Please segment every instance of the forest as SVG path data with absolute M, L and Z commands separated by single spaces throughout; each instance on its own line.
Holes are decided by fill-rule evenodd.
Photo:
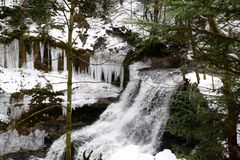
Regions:
M 0 160 L 180 160 L 240 160 L 240 0 L 0 0 Z

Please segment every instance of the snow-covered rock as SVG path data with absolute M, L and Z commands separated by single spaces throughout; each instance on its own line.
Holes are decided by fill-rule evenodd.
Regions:
M 6 132 L 0 134 L 0 154 L 3 155 L 3 154 L 16 152 L 22 149 L 25 150 L 37 150 L 44 146 L 44 137 L 48 134 L 44 131 L 37 130 L 33 132 L 26 136 L 24 135 L 20 135 L 15 129 L 13 130 L 9 130 Z

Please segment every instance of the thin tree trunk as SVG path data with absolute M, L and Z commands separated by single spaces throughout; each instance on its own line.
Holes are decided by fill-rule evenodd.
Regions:
M 48 70 L 49 66 L 49 48 L 48 43 L 46 40 L 44 43 L 43 59 L 43 70 L 46 71 L 50 71 Z
M 7 55 L 6 48 L 6 44 L 4 42 L 4 68 L 6 68 L 8 67 L 7 64 L 8 66 L 7 61 Z
M 71 118 L 72 114 L 72 42 L 74 19 L 74 13 L 75 5 L 74 0 L 71 0 L 70 5 L 70 14 L 68 30 L 68 39 L 67 46 L 68 44 L 67 55 L 67 61 L 68 75 L 67 92 L 67 103 L 66 126 L 66 160 L 71 160 L 71 130 L 72 122 Z
M 222 81 L 223 83 L 223 93 L 224 95 L 227 108 L 227 115 L 225 133 L 227 138 L 228 150 L 229 156 L 231 160 L 237 160 L 239 159 L 238 154 L 237 134 L 238 115 L 238 108 L 233 97 L 234 97 L 232 92 L 231 75 L 229 74 L 228 67 L 229 66 L 225 66 L 225 70 L 226 69 L 224 77 Z
M 193 37 L 193 33 L 192 28 L 190 24 L 191 24 L 190 20 L 189 19 L 188 24 L 189 30 L 190 42 L 193 53 L 193 57 L 196 57 L 197 51 L 196 47 L 196 43 Z M 195 72 L 198 85 L 200 83 L 200 79 L 198 67 L 198 63 L 195 59 L 193 62 L 195 68 Z
M 159 22 L 159 12 L 160 14 L 159 4 L 160 0 L 154 0 L 154 22 L 157 23 Z
M 219 26 L 216 21 L 216 20 L 213 16 L 209 16 L 207 17 L 210 28 L 211 31 L 220 35 L 224 35 L 224 34 L 221 30 Z

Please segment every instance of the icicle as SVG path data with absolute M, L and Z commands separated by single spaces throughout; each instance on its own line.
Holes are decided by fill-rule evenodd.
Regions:
M 124 87 L 123 86 L 124 73 L 123 66 L 121 65 L 110 63 L 109 62 L 103 63 L 106 61 L 100 57 L 90 57 L 89 74 L 92 78 L 97 80 L 100 81 L 101 81 L 103 77 L 103 80 L 108 83 L 112 83 L 114 81 L 116 82 L 119 78 L 120 80 L 120 88 Z
M 25 61 L 26 65 L 25 67 L 28 69 L 34 69 L 34 54 L 32 50 L 30 54 L 26 54 L 26 63 Z
M 52 66 L 51 70 L 54 71 L 58 71 L 58 57 L 59 59 L 61 52 L 60 54 L 61 51 L 60 50 L 56 48 L 52 48 L 51 52 L 52 62 Z

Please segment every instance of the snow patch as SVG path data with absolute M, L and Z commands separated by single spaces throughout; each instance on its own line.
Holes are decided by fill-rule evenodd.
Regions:
M 39 88 L 41 86 L 46 86 L 48 83 L 41 72 L 36 70 L 32 70 L 26 69 L 25 70 L 19 69 L 8 69 L 0 67 L 0 88 L 6 93 L 11 93 L 18 92 L 23 89 L 31 89 L 37 86 L 38 84 Z
M 2 122 L 7 124 L 11 121 L 10 120 L 8 116 L 4 114 L 0 114 L 0 122 Z
M 130 145 L 125 147 L 121 149 L 120 149 L 115 153 L 111 156 L 110 160 L 177 160 L 176 156 L 170 151 L 172 150 L 165 149 L 162 151 L 158 153 L 154 156 L 148 153 L 141 153 L 139 150 L 139 146 L 135 145 Z
M 205 95 L 211 95 L 209 96 L 214 95 L 212 96 L 217 95 L 218 95 L 218 94 L 217 90 L 222 87 L 223 84 L 222 83 L 220 78 L 215 76 L 212 76 L 207 74 L 205 75 L 200 73 L 199 75 L 200 77 L 200 84 L 199 82 L 198 87 L 201 93 Z M 186 74 L 186 78 L 190 80 L 190 83 L 196 83 L 197 85 L 197 77 L 195 72 L 190 73 Z

